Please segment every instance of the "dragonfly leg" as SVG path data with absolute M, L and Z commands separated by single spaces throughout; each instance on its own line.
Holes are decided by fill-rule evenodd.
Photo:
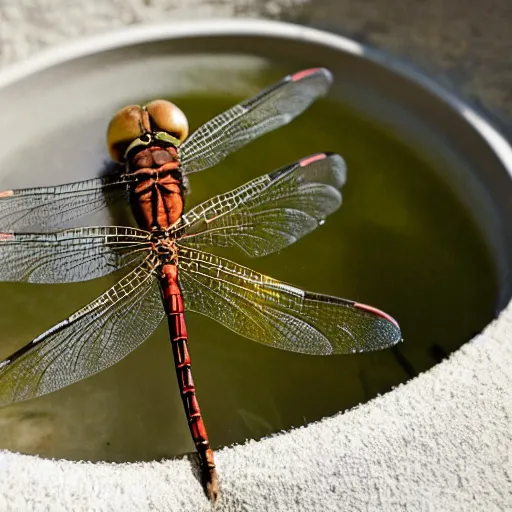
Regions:
M 211 501 L 216 501 L 219 496 L 220 489 L 214 461 L 214 453 L 210 447 L 208 437 L 196 395 L 191 369 L 191 361 L 188 349 L 188 339 L 185 321 L 183 300 L 176 278 L 176 267 L 172 265 L 164 265 L 162 270 L 163 274 L 161 281 L 164 301 L 167 313 L 173 353 L 179 388 L 190 431 L 199 456 L 202 482 L 208 497 Z

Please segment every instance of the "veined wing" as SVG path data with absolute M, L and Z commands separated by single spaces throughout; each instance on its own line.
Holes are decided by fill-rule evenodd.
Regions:
M 9 230 L 40 232 L 45 232 L 69 226 L 76 219 L 87 214 L 99 211 L 125 198 L 126 184 L 128 179 L 121 175 L 115 175 L 56 186 L 0 191 L 0 229 Z
M 195 131 L 180 147 L 180 161 L 184 174 L 200 171 L 216 164 L 229 154 L 256 138 L 287 123 L 306 109 L 316 99 L 326 93 L 332 81 L 332 74 L 326 68 L 313 68 L 289 75 L 279 82 L 267 88 L 251 99 L 246 100 L 214 118 Z
M 272 347 L 301 353 L 317 355 L 344 354 L 381 349 L 394 345 L 401 340 L 400 328 L 394 319 L 385 313 L 369 306 L 334 297 L 304 291 L 253 271 L 222 258 L 198 251 L 180 248 L 179 257 L 179 270 L 180 282 L 187 311 L 194 311 L 210 317 L 240 335 Z
M 188 247 L 199 249 L 216 246 L 221 247 L 234 247 L 253 257 L 266 255 L 286 247 L 313 230 L 330 214 L 337 210 L 341 204 L 341 194 L 338 189 L 344 184 L 346 176 L 346 166 L 340 155 L 320 153 L 303 159 L 295 163 L 256 179 L 228 193 L 217 196 L 193 209 L 184 216 L 179 241 Z
M 80 310 L 42 334 L 0 363 L 0 406 L 44 395 L 86 378 L 107 368 L 119 361 L 140 345 L 158 326 L 164 315 L 158 282 L 150 269 L 145 265 L 140 265 L 101 296 Z
M 145 258 L 150 247 L 149 233 L 139 229 L 127 227 L 107 226 L 109 227 L 89 227 L 64 230 L 53 233 L 0 233 L 0 281 L 24 281 L 34 283 L 62 283 L 83 281 L 101 277 L 121 268 L 139 263 Z

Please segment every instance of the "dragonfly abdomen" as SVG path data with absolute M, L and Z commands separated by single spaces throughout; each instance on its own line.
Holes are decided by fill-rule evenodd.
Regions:
M 181 291 L 178 280 L 178 270 L 175 264 L 164 264 L 162 267 L 160 280 L 164 305 L 168 318 L 169 329 L 179 388 L 192 437 L 200 458 L 206 485 L 210 492 L 214 495 L 218 493 L 218 486 L 213 451 L 210 447 L 208 437 L 196 395 L 191 369 L 191 361 L 188 349 L 188 338 L 184 313 L 184 305 Z

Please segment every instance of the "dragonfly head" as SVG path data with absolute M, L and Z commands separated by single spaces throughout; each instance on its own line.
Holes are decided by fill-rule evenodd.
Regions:
M 110 155 L 115 162 L 123 162 L 128 151 L 137 146 L 147 146 L 154 138 L 161 141 L 168 142 L 176 146 L 185 140 L 188 135 L 188 121 L 182 110 L 173 103 L 166 100 L 155 100 L 143 106 L 135 105 L 126 106 L 115 114 L 110 123 L 107 132 L 107 144 Z

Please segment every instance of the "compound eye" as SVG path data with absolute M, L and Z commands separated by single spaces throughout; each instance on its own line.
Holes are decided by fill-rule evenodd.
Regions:
M 164 100 L 154 100 L 146 105 L 145 108 L 149 115 L 151 126 L 153 131 L 163 131 L 178 139 L 182 142 L 187 138 L 189 129 L 188 125 L 188 121 L 185 115 L 181 109 L 171 102 Z
M 109 154 L 114 161 L 118 162 L 122 162 L 124 158 L 124 154 L 129 145 L 136 139 L 145 133 L 143 118 L 143 111 L 141 107 L 136 104 L 125 107 L 115 114 L 109 124 L 107 132 L 107 142 Z

